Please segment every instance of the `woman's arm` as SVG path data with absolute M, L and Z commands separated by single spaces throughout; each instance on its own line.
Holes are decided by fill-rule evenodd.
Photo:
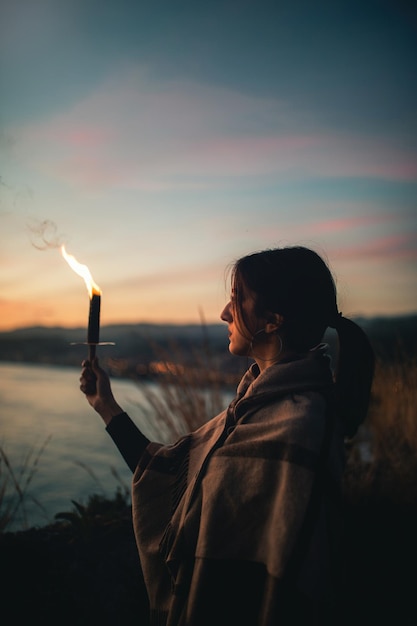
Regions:
M 126 413 L 122 413 L 112 418 L 106 429 L 132 472 L 136 469 L 139 460 L 150 441 L 145 437 Z
M 106 429 L 131 470 L 135 471 L 139 459 L 149 443 L 149 439 L 145 437 L 117 402 L 113 395 L 109 378 L 106 372 L 99 366 L 97 357 L 93 362 L 83 361 L 80 381 L 80 389 L 86 396 L 89 403 L 99 414 L 106 425 Z

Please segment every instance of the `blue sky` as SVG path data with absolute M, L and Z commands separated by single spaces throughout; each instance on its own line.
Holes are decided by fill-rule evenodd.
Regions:
M 174 321 L 216 321 L 227 297 L 224 270 L 235 258 L 254 250 L 281 245 L 309 245 L 326 256 L 338 282 L 341 309 L 347 314 L 387 315 L 417 311 L 416 110 L 416 15 L 405 2 L 382 1 L 316 2 L 219 1 L 211 3 L 53 0 L 7 0 L 2 3 L 0 42 L 0 173 L 0 328 L 84 324 L 88 304 L 85 287 L 60 256 L 59 243 L 89 268 L 103 292 L 101 322 Z

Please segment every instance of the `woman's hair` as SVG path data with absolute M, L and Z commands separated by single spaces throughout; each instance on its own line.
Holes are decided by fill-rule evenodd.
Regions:
M 320 343 L 327 328 L 331 327 L 336 329 L 339 341 L 339 350 L 335 378 L 341 409 L 346 426 L 346 434 L 352 437 L 367 414 L 374 367 L 374 355 L 368 339 L 360 327 L 352 321 L 338 313 L 336 287 L 331 271 L 323 259 L 311 249 L 299 246 L 270 249 L 247 255 L 236 262 L 232 271 L 232 282 L 237 318 L 250 334 L 254 334 L 253 320 L 245 319 L 241 306 L 244 295 L 249 289 L 255 296 L 255 316 L 268 318 L 270 314 L 280 314 L 283 320 L 280 330 L 286 346 L 301 352 L 310 350 Z

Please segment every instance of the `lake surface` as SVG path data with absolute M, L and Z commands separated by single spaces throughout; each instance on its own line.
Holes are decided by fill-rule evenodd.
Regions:
M 25 503 L 24 515 L 20 515 L 7 529 L 12 531 L 34 526 L 43 526 L 54 521 L 54 515 L 60 511 L 68 511 L 73 509 L 72 499 L 85 504 L 89 495 L 97 492 L 112 497 L 119 486 L 130 488 L 131 473 L 107 433 L 100 417 L 89 405 L 79 389 L 80 369 L 26 364 L 0 363 L 0 444 L 23 488 L 27 475 L 35 468 L 35 472 L 29 486 Z M 145 434 L 152 440 L 161 441 L 161 433 L 154 421 L 141 386 L 131 381 L 117 379 L 112 381 L 113 390 L 119 402 Z M 8 473 L 2 462 L 0 468 L 0 487 Z M 26 464 L 28 471 L 19 477 L 19 473 Z M 15 491 L 9 481 L 8 492 L 13 495 Z M 225 395 L 225 407 L 228 400 Z

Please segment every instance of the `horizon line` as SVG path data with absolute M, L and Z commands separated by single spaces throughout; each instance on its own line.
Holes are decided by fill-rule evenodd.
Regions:
M 173 327 L 196 326 L 200 327 L 211 326 L 227 326 L 225 322 L 219 321 L 186 321 L 182 322 L 174 321 L 156 321 L 142 320 L 135 322 L 112 322 L 101 324 L 100 329 L 118 326 L 169 326 Z M 13 327 L 0 328 L 0 334 L 33 329 L 56 330 L 74 330 L 85 329 L 85 325 L 76 325 L 72 326 L 64 325 L 30 324 Z M 412 311 L 395 313 L 388 313 L 366 314 L 361 313 L 348 315 L 346 317 L 353 320 L 365 320 L 370 321 L 378 319 L 391 319 L 411 317 L 417 316 L 417 310 Z

